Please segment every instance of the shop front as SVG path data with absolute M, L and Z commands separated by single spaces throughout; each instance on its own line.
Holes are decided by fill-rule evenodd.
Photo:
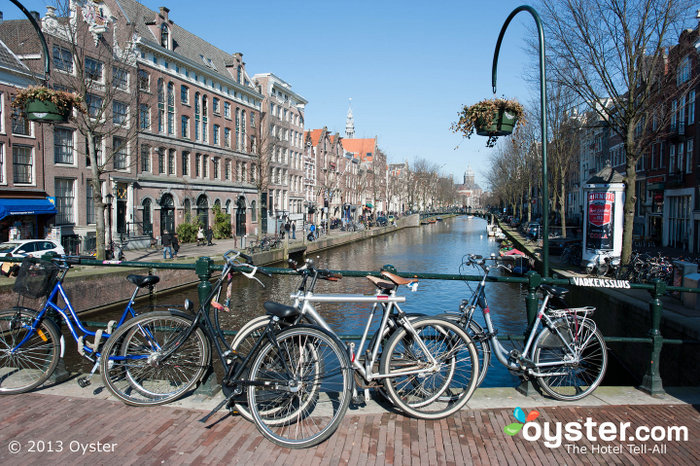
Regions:
M 50 198 L 0 198 L 0 242 L 22 239 L 33 239 L 44 238 L 49 234 L 57 210 Z

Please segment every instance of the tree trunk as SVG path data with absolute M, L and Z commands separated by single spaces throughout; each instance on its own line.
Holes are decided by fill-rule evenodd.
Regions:
M 637 159 L 634 154 L 627 153 L 626 161 L 626 170 L 624 211 L 623 234 L 623 239 L 621 261 L 623 265 L 628 264 L 632 253 L 632 243 L 634 220 L 636 197 L 636 167 Z
M 563 176 L 560 181 L 560 203 L 559 208 L 560 206 L 561 228 L 561 237 L 566 239 L 566 204 L 564 201 L 566 195 L 566 191 L 565 180 Z

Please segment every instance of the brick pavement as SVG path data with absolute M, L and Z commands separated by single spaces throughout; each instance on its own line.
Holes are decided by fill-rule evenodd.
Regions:
M 503 427 L 516 421 L 511 408 L 464 410 L 450 418 L 431 422 L 413 419 L 391 412 L 364 414 L 360 411 L 350 411 L 336 433 L 327 441 L 317 447 L 305 450 L 289 450 L 275 446 L 260 436 L 253 425 L 240 418 L 223 415 L 213 418 L 214 424 L 208 428 L 198 422 L 204 411 L 168 406 L 145 408 L 128 407 L 116 401 L 31 393 L 0 398 L 0 464 L 43 464 L 59 461 L 65 464 L 247 464 L 263 465 L 376 464 L 458 465 L 463 464 L 653 464 L 695 465 L 700 463 L 700 416 L 697 405 L 679 404 L 596 406 L 559 406 L 539 408 L 540 415 L 535 422 L 545 429 L 548 421 L 552 432 L 557 422 L 584 422 L 589 417 L 599 425 L 606 421 L 614 423 L 629 422 L 634 430 L 640 426 L 685 426 L 688 430 L 688 441 L 593 441 L 585 439 L 549 449 L 542 440 L 526 441 L 522 431 L 511 438 L 503 432 Z M 22 451 L 14 454 L 9 451 L 18 445 Z

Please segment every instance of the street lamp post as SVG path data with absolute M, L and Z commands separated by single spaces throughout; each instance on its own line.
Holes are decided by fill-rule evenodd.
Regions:
M 111 248 L 113 238 L 112 237 L 112 203 L 114 196 L 110 193 L 106 195 L 106 199 L 108 208 L 108 223 L 109 237 L 108 235 L 109 240 L 108 247 Z
M 545 56 L 545 50 L 544 33 L 541 20 L 535 9 L 527 5 L 522 5 L 513 10 L 508 17 L 503 25 L 499 35 L 494 54 L 492 70 L 492 83 L 493 93 L 496 94 L 497 68 L 498 59 L 501 43 L 507 28 L 514 16 L 523 11 L 527 11 L 534 17 L 538 31 L 539 51 L 541 117 L 542 159 L 542 175 L 543 187 L 542 192 L 543 220 L 542 224 L 543 232 L 543 250 L 542 254 L 543 264 L 543 277 L 549 276 L 549 252 L 548 248 L 549 244 L 548 238 L 549 234 L 549 207 L 548 190 L 547 157 L 546 149 L 547 145 L 546 93 Z M 534 314 L 531 321 L 534 320 Z

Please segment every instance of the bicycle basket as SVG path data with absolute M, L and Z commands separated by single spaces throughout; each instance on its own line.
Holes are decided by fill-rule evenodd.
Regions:
M 36 259 L 26 258 L 22 262 L 13 290 L 20 295 L 26 297 L 36 299 L 45 296 L 50 292 L 54 285 L 60 268 L 52 262 L 42 261 L 37 261 Z

